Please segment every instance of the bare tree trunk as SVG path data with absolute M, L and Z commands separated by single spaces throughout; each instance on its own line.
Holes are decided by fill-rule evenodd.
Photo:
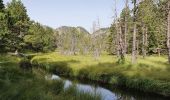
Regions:
M 159 48 L 157 48 L 157 51 L 159 58 L 161 54 L 160 55 L 161 49 Z
M 137 0 L 134 0 L 134 12 L 133 13 L 134 17 L 133 22 L 134 22 L 134 26 L 133 39 L 132 52 L 132 64 L 136 63 L 136 35 L 137 31 L 136 28 L 137 30 L 136 19 L 136 13 L 137 9 L 136 4 L 137 4 Z
M 125 32 L 124 36 L 125 34 L 124 39 L 124 52 L 126 55 L 127 51 L 127 21 L 125 24 Z
M 94 55 L 95 60 L 98 60 L 100 55 L 100 44 L 98 39 L 100 39 L 100 37 L 99 36 L 95 36 L 95 35 L 93 36 L 92 40 L 93 39 L 93 44 L 92 45 L 93 45 L 93 55 Z M 98 31 L 96 30 L 96 27 L 99 29 L 101 28 L 99 27 L 100 25 L 96 26 L 96 23 L 95 22 L 93 23 L 93 34 L 94 32 Z M 98 21 L 98 24 L 99 24 L 99 21 Z M 99 31 L 100 32 L 100 31 Z M 99 33 L 100 34 L 100 33 Z
M 127 19 L 127 15 L 128 11 L 127 13 L 128 9 L 127 11 L 128 7 L 128 0 L 126 0 L 126 4 L 124 5 L 126 5 L 126 9 L 125 22 L 125 31 L 124 36 L 125 34 L 124 39 L 124 52 L 126 55 L 127 51 L 127 46 L 128 48 L 127 42 L 127 38 L 128 30 Z
M 148 42 L 148 28 L 146 26 L 145 33 L 145 51 L 146 55 L 145 55 L 146 57 L 148 50 L 147 52 Z
M 118 31 L 118 35 L 119 43 L 118 41 L 119 45 L 118 43 L 119 49 L 119 54 L 120 52 L 119 59 L 119 63 L 124 63 L 124 59 L 125 61 L 124 56 L 124 47 L 122 39 L 122 32 L 121 23 L 119 23 L 118 27 L 117 25 L 118 28 L 116 29 L 120 29 Z
M 117 57 L 121 56 L 120 55 L 119 46 L 119 36 L 117 26 L 116 27 L 116 49 Z
M 146 38 L 147 40 L 146 36 L 147 38 L 146 34 L 146 30 L 144 25 L 143 24 L 142 31 L 142 50 L 143 58 L 147 57 L 146 56 L 146 45 L 147 41 Z
M 137 28 L 136 23 L 134 23 L 134 27 L 133 38 L 133 43 L 132 47 L 133 45 L 132 50 L 132 62 L 133 64 L 136 63 L 136 26 Z
M 99 54 L 100 56 L 99 51 L 99 46 L 97 45 L 99 45 L 97 40 L 96 37 L 97 39 L 96 35 L 94 38 L 93 36 L 93 55 L 96 61 L 97 60 L 99 59 Z
M 168 26 L 167 37 L 167 41 L 168 53 L 168 60 L 170 64 L 170 11 L 169 9 L 168 16 Z M 168 9 L 170 6 L 170 0 L 168 3 Z
M 143 24 L 142 31 L 142 50 L 143 58 L 145 58 L 145 46 L 144 48 L 145 42 L 145 38 L 144 33 L 145 31 L 144 30 L 144 26 Z
M 138 58 L 139 52 L 139 40 L 137 38 L 136 43 L 136 60 Z
M 99 49 L 97 48 L 95 48 L 94 54 L 95 60 L 98 60 L 99 58 Z
M 117 41 L 113 39 L 116 39 L 114 34 L 112 34 L 112 44 L 110 45 L 112 45 L 111 49 L 112 54 L 117 54 L 117 51 L 116 53 L 117 49 Z M 114 45 L 114 48 L 112 48 L 113 47 Z
M 116 25 L 115 27 L 116 31 L 116 42 L 115 40 L 116 46 L 116 52 L 118 59 L 120 57 L 119 44 L 119 36 L 118 31 L 118 27 L 117 23 L 118 25 L 117 14 L 117 0 L 115 0 L 115 12 L 114 21 Z

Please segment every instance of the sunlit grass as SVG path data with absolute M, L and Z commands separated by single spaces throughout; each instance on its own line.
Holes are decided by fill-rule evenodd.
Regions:
M 74 56 L 60 55 L 59 53 L 53 52 L 54 53 L 49 53 L 37 56 L 32 59 L 32 61 L 37 60 L 39 64 L 40 63 L 46 63 L 46 64 L 54 62 L 60 62 L 67 63 L 69 67 L 71 67 L 73 70 L 74 74 L 77 74 L 77 70 L 78 71 L 83 68 L 86 68 L 95 66 L 96 67 L 96 71 L 97 70 L 103 69 L 100 71 L 106 71 L 107 72 L 118 69 L 119 66 L 120 70 L 124 70 L 123 73 L 125 73 L 130 76 L 133 75 L 137 74 L 142 76 L 153 77 L 152 75 L 156 75 L 156 78 L 160 78 L 164 79 L 166 75 L 169 81 L 168 75 L 169 76 L 170 76 L 168 68 L 169 64 L 168 65 L 166 57 L 151 56 L 147 57 L 144 59 L 140 56 L 139 56 L 136 64 L 132 65 L 131 63 L 131 59 L 129 55 L 126 58 L 126 63 L 122 65 L 120 65 L 116 64 L 117 59 L 116 56 L 108 55 L 103 55 L 97 60 L 96 61 L 92 55 L 82 55 Z M 161 72 L 167 74 L 160 74 Z M 92 71 L 94 71 L 93 69 Z
M 80 70 L 78 69 L 84 68 L 89 66 L 93 66 L 98 64 L 101 63 L 114 63 L 116 61 L 115 57 L 111 56 L 103 56 L 98 59 L 100 60 L 96 60 L 90 55 L 85 55 L 73 56 L 61 55 L 57 53 L 51 53 L 47 54 L 49 53 L 41 55 L 40 55 L 33 58 L 32 61 L 36 59 L 39 59 L 38 61 L 40 62 L 38 63 L 48 62 L 46 63 L 55 62 L 67 62 L 68 65 L 75 70 Z
M 140 56 L 139 56 L 136 64 L 131 64 L 131 56 L 127 55 L 125 64 L 118 64 L 117 61 L 117 57 L 115 56 L 105 54 L 103 55 L 97 60 L 91 55 L 78 55 L 72 56 L 62 55 L 56 52 L 51 52 L 53 53 L 46 53 L 32 54 L 35 55 L 31 60 L 32 65 L 36 68 L 38 68 L 38 72 L 42 72 L 43 73 L 38 73 L 33 71 L 34 75 L 38 77 L 42 77 L 43 78 L 44 76 L 48 71 L 53 73 L 60 74 L 73 77 L 81 78 L 85 78 L 91 80 L 98 81 L 106 83 L 121 85 L 125 86 L 129 88 L 132 88 L 143 91 L 154 92 L 165 95 L 169 95 L 170 91 L 170 66 L 167 62 L 167 58 L 164 56 L 159 57 L 157 56 L 149 56 L 144 59 Z M 21 60 L 22 59 L 14 56 L 6 55 L 4 55 L 0 57 L 0 70 L 2 70 L 2 68 L 6 68 L 6 70 L 14 76 L 19 69 L 18 65 Z M 45 71 L 41 69 L 45 69 L 47 71 Z
M 131 64 L 131 57 L 130 55 L 126 55 L 126 62 L 123 64 L 118 64 L 117 62 L 118 58 L 115 56 L 105 54 L 103 55 L 97 60 L 91 55 L 78 55 L 72 56 L 62 55 L 56 52 L 52 53 L 40 54 L 36 56 L 31 60 L 32 64 L 34 64 L 45 69 L 50 70 L 55 73 L 73 77 L 84 78 L 91 80 L 98 81 L 111 84 L 122 85 L 128 88 L 131 88 L 147 92 L 153 92 L 165 95 L 169 95 L 170 89 L 170 66 L 167 61 L 167 58 L 164 56 L 148 56 L 144 60 L 142 56 L 138 56 L 137 63 L 135 64 Z
M 101 96 L 97 94 L 95 95 L 89 94 L 91 93 L 86 93 L 82 91 L 79 91 L 76 87 L 74 88 L 70 87 L 68 90 L 64 89 L 64 82 L 60 80 L 45 80 L 45 76 L 48 74 L 47 71 L 40 69 L 33 68 L 31 72 L 27 70 L 23 71 L 25 70 L 20 69 L 19 65 L 21 62 L 24 63 L 23 59 L 19 58 L 15 56 L 7 55 L 1 55 L 0 58 L 1 63 L 0 64 L 0 87 L 1 85 L 0 94 L 0 100 L 69 100 L 101 100 Z M 71 91 L 72 93 L 69 92 Z

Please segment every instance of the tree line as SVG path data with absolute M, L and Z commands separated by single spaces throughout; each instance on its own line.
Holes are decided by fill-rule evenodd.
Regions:
M 14 52 L 16 51 L 25 52 L 29 51 L 34 52 L 44 52 L 53 51 L 57 49 L 61 54 L 73 55 L 80 54 L 91 54 L 97 59 L 104 52 L 106 52 L 113 55 L 117 55 L 119 63 L 124 63 L 126 55 L 132 54 L 132 63 L 136 63 L 138 55 L 142 55 L 144 59 L 146 56 L 155 54 L 162 55 L 167 55 L 170 63 L 170 2 L 169 0 L 125 0 L 125 6 L 121 13 L 118 17 L 116 5 L 116 0 L 115 0 L 114 19 L 112 25 L 108 28 L 100 28 L 99 21 L 97 26 L 94 22 L 93 25 L 93 34 L 91 34 L 82 27 L 68 27 L 64 26 L 56 29 L 41 24 L 30 19 L 27 13 L 27 10 L 23 4 L 20 0 L 13 0 L 5 5 L 3 4 L 3 0 L 0 0 L 0 53 L 9 52 Z
M 17 50 L 20 51 L 38 51 L 36 52 L 42 51 L 46 51 L 54 49 L 55 45 L 54 44 L 55 40 L 54 35 L 54 30 L 50 27 L 42 25 L 41 24 L 30 19 L 27 13 L 27 11 L 25 7 L 21 1 L 19 0 L 12 0 L 11 2 L 7 3 L 7 6 L 5 7 L 2 0 L 0 0 L 0 49 L 1 47 L 0 52 L 13 52 Z
M 169 9 L 169 5 L 170 1 L 168 0 L 126 0 L 125 4 L 125 8 L 122 11 L 120 17 L 115 16 L 112 24 L 110 28 L 111 33 L 109 37 L 110 38 L 109 40 L 110 48 L 109 52 L 115 54 L 119 57 L 119 61 L 122 63 L 124 62 L 126 53 L 127 54 L 131 54 L 132 56 L 132 63 L 136 63 L 137 58 L 138 56 L 136 55 L 142 55 L 144 59 L 147 55 L 158 54 L 160 57 L 161 53 L 162 55 L 167 54 L 169 58 L 169 63 L 170 61 L 170 34 L 170 30 L 169 26 L 170 24 L 169 20 L 170 16 L 169 14 L 170 10 Z M 129 4 L 130 3 L 134 4 L 133 5 L 133 9 L 130 9 Z M 116 9 L 116 5 L 115 8 L 115 15 L 117 14 Z

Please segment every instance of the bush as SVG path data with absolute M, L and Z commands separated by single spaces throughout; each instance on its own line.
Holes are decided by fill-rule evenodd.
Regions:
M 23 60 L 22 58 L 20 62 L 19 63 L 19 67 L 22 69 L 27 70 L 31 70 L 32 68 L 32 64 L 29 62 L 31 61 L 25 58 Z

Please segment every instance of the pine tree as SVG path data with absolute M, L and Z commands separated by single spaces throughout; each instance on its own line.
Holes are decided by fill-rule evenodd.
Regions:
M 2 12 L 3 11 L 5 7 L 3 3 L 3 0 L 0 0 L 0 12 Z
M 9 28 L 11 32 L 10 36 L 9 34 L 9 39 L 11 43 L 11 45 L 10 43 L 11 49 L 12 51 L 20 49 L 24 48 L 23 47 L 23 37 L 28 33 L 29 25 L 29 18 L 27 14 L 27 11 L 25 7 L 21 1 L 19 0 L 13 0 L 9 3 L 8 3 L 7 7 L 7 11 L 9 15 Z
M 6 11 L 5 13 L 5 8 L 2 0 L 0 0 L 0 49 L 1 47 L 0 52 L 2 52 L 7 51 L 5 49 L 8 44 L 7 43 L 8 39 L 6 35 L 7 35 L 9 31 L 8 30 L 8 17 Z

